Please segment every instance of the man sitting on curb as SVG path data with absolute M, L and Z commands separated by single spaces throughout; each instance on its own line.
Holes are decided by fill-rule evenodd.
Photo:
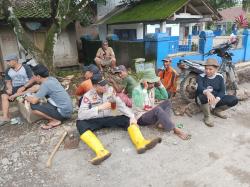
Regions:
M 166 131 L 170 131 L 173 130 L 175 134 L 179 137 L 184 140 L 187 140 L 191 138 L 191 136 L 183 132 L 178 128 L 177 129 L 171 119 L 171 102 L 168 100 L 163 101 L 162 103 L 157 106 L 155 106 L 155 94 L 154 87 L 155 83 L 159 82 L 160 78 L 156 76 L 155 71 L 154 69 L 149 69 L 144 71 L 144 74 L 140 85 L 139 85 L 133 90 L 132 99 L 133 105 L 133 109 L 137 117 L 138 121 L 138 125 L 143 126 L 151 125 L 154 124 L 159 123 L 163 126 Z M 162 85 L 161 88 L 162 92 L 166 91 L 165 89 Z
M 225 119 L 228 117 L 222 112 L 225 110 L 236 105 L 238 101 L 237 97 L 230 95 L 226 95 L 225 92 L 225 85 L 224 80 L 222 75 L 218 73 L 217 72 L 219 65 L 216 59 L 208 58 L 205 64 L 205 73 L 201 74 L 197 77 L 197 83 L 198 85 L 196 93 L 197 97 L 197 101 L 201 106 L 202 112 L 203 110 L 204 117 L 203 121 L 207 126 L 212 127 L 214 126 L 213 122 L 211 118 L 210 109 L 212 109 L 212 113 L 217 116 L 221 118 Z
M 133 77 L 129 75 L 125 66 L 123 65 L 119 65 L 113 69 L 113 72 L 119 74 L 119 76 L 122 80 L 122 84 L 120 85 L 119 85 L 112 79 L 109 80 L 110 84 L 111 83 L 117 94 L 128 107 L 132 107 L 132 99 L 131 101 L 132 96 L 132 92 L 135 87 L 139 84 Z
M 33 113 L 44 118 L 45 119 L 49 121 L 49 123 L 41 127 L 42 129 L 47 130 L 55 127 L 60 125 L 63 120 L 70 118 L 73 111 L 73 108 L 71 98 L 56 78 L 49 76 L 49 72 L 47 68 L 40 64 L 33 68 L 34 75 L 34 79 L 37 83 L 41 84 L 40 88 L 36 94 L 34 95 L 25 97 L 25 99 L 31 103 L 31 108 Z M 39 100 L 44 98 L 48 98 L 48 102 L 46 103 L 40 103 L 39 105 Z
M 9 103 L 10 101 L 14 101 L 18 94 L 20 94 L 24 91 L 30 86 L 32 85 L 32 79 L 31 81 L 32 75 L 32 71 L 29 66 L 23 65 L 19 63 L 18 64 L 18 59 L 17 55 L 13 54 L 4 58 L 4 61 L 6 61 L 9 67 L 6 71 L 5 74 L 6 89 L 5 93 L 1 95 L 3 116 L 0 120 L 0 126 L 5 124 L 9 122 L 10 120 L 9 107 Z
M 112 154 L 107 150 L 106 150 L 99 140 L 92 131 L 98 130 L 103 128 L 120 127 L 128 130 L 128 133 L 139 154 L 144 152 L 149 149 L 153 148 L 156 144 L 161 142 L 161 138 L 156 138 L 151 140 L 147 140 L 143 137 L 135 119 L 134 115 L 130 109 L 122 102 L 120 98 L 115 96 L 111 87 L 107 88 L 107 81 L 101 78 L 97 79 L 92 79 L 92 81 L 94 88 L 84 94 L 78 113 L 78 119 L 76 125 L 80 135 L 81 140 L 87 144 L 96 154 L 96 157 L 91 160 L 91 163 L 95 165 L 99 164 L 110 156 Z M 117 109 L 111 109 L 111 102 L 115 103 Z

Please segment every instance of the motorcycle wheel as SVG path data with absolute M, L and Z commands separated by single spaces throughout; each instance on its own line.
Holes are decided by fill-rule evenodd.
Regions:
M 230 78 L 230 75 L 228 73 L 224 73 L 223 75 L 225 82 L 226 88 L 226 92 L 228 95 L 232 95 L 236 96 L 238 88 L 237 77 L 238 76 L 234 73 L 233 77 Z
M 180 94 L 183 99 L 188 102 L 194 102 L 195 100 L 195 93 L 197 88 L 197 84 L 196 81 L 197 75 L 192 73 L 193 74 L 189 74 L 181 81 L 180 86 Z

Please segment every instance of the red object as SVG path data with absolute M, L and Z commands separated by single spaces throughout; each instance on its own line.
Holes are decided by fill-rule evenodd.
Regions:
M 146 105 L 144 106 L 144 110 L 146 110 L 147 111 L 152 109 L 152 106 Z
M 75 94 L 79 96 L 81 96 L 91 89 L 93 88 L 93 87 L 92 83 L 90 79 L 83 81 L 77 88 Z
M 116 103 L 117 102 L 113 101 L 111 103 L 111 109 L 114 110 L 116 109 Z

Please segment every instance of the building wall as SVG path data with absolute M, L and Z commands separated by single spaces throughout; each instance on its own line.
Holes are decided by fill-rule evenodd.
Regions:
M 180 24 L 176 23 L 178 24 L 163 24 L 163 30 L 162 28 L 161 33 L 166 33 L 166 28 L 169 27 L 171 28 L 171 36 L 179 36 L 179 34 Z M 160 29 L 160 24 L 148 24 L 147 27 L 147 34 L 155 33 L 155 29 L 158 29 L 156 28 Z
M 141 23 L 137 23 L 139 24 L 131 24 L 115 25 L 109 25 L 108 30 L 108 34 L 112 34 L 114 33 L 114 29 L 136 29 L 137 33 L 137 39 L 143 39 L 143 24 Z
M 15 53 L 16 54 L 18 54 L 17 40 L 16 39 L 15 34 L 10 28 L 6 27 L 1 27 L 0 32 L 0 48 L 2 57 L 0 60 L 1 64 L 0 69 L 2 72 L 7 66 L 3 61 L 3 59 L 2 59 L 4 56 Z
M 107 0 L 109 1 L 105 1 L 107 2 L 103 4 L 97 4 L 97 19 L 100 19 L 106 15 L 114 9 L 117 5 L 121 4 L 120 1 L 122 0 Z
M 65 30 L 67 31 L 63 31 L 59 37 L 54 49 L 55 49 L 54 54 L 54 65 L 58 67 L 69 66 L 77 65 L 78 63 L 78 55 L 76 41 L 76 37 L 75 30 L 76 29 L 73 28 L 69 29 Z M 1 65 L 0 66 L 0 72 L 8 66 L 3 62 L 3 57 L 10 54 L 15 54 L 20 55 L 20 52 L 18 46 L 17 40 L 15 35 L 11 28 L 5 27 L 1 27 L 0 32 L 0 61 Z M 27 32 L 29 38 L 33 40 L 34 40 L 36 46 L 41 48 L 39 49 L 43 48 L 45 36 L 41 35 L 41 32 Z
M 58 39 L 54 48 L 54 65 L 57 67 L 62 67 L 78 65 L 78 55 L 76 41 L 76 36 L 75 29 L 72 27 L 71 27 L 61 33 Z

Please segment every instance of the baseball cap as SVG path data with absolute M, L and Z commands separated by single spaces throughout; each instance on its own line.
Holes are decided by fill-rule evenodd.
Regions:
M 126 67 L 124 65 L 120 65 L 118 66 L 113 68 L 113 72 L 115 73 L 119 73 L 123 71 L 126 71 Z
M 172 59 L 168 57 L 166 59 L 165 57 L 162 61 L 164 62 L 165 61 L 170 61 L 171 63 Z
M 96 65 L 93 64 L 88 65 L 90 66 L 84 66 L 83 69 L 85 72 L 88 71 L 92 72 L 93 74 L 97 74 L 101 71 L 99 69 Z
M 6 61 L 17 60 L 18 58 L 19 57 L 15 54 L 11 54 L 9 55 L 8 55 L 4 57 L 4 61 Z
M 109 82 L 107 80 L 103 79 L 101 74 L 98 74 L 94 75 L 91 79 L 92 83 L 96 85 L 104 86 Z

